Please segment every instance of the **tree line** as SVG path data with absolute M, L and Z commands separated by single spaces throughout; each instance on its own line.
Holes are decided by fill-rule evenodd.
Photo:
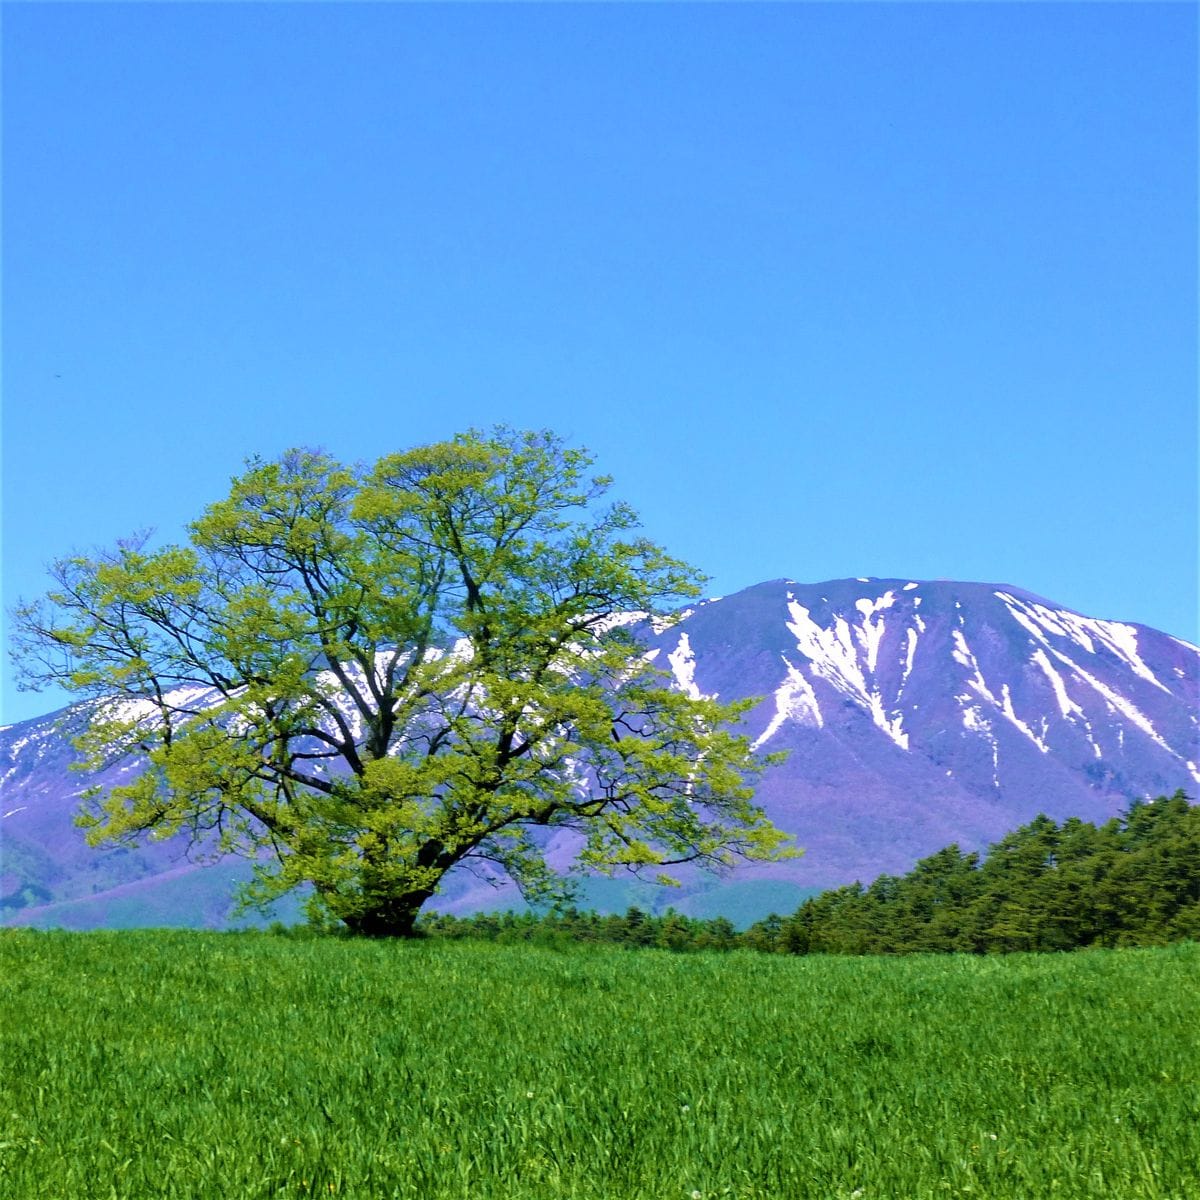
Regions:
M 884 875 L 865 888 L 858 883 L 814 896 L 789 918 L 761 923 L 760 936 L 773 941 L 775 949 L 793 953 L 894 954 L 925 952 L 964 952 L 1055 951 L 1086 947 L 1143 946 L 1200 938 L 1200 811 L 1180 790 L 1172 796 L 1132 803 L 1125 813 L 1098 827 L 1073 817 L 1059 825 L 1043 814 L 991 846 L 984 857 L 950 846 L 925 859 L 903 877 Z
M 851 955 L 967 952 L 1059 951 L 1090 947 L 1145 946 L 1200 939 L 1200 808 L 1181 792 L 1132 804 L 1123 814 L 1099 826 L 1072 817 L 1060 825 L 1043 814 L 992 845 L 984 855 L 951 845 L 924 859 L 904 876 L 883 875 L 865 888 L 860 882 L 809 898 L 791 916 L 772 915 L 739 933 L 727 918 L 698 919 L 672 911 L 656 916 L 631 907 L 624 915 L 602 915 L 571 908 L 541 913 L 477 914 L 463 918 L 432 912 L 423 914 L 419 927 L 427 936 L 552 944 L 597 943 L 676 950 L 749 948 L 774 953 Z

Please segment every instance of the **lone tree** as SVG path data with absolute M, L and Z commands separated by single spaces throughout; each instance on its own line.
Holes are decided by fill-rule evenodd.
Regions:
M 749 779 L 761 765 L 732 725 L 746 708 L 682 695 L 646 660 L 629 623 L 664 613 L 698 591 L 696 572 L 635 533 L 637 517 L 624 503 L 598 506 L 611 481 L 588 475 L 592 459 L 551 434 L 498 429 L 386 456 L 372 467 L 347 467 L 323 453 L 294 449 L 275 461 L 252 460 L 229 492 L 190 526 L 189 545 L 153 549 L 144 534 L 99 555 L 66 557 L 52 566 L 53 591 L 16 611 L 17 655 L 26 687 L 54 682 L 87 698 L 88 726 L 76 743 L 89 770 L 136 758 L 147 765 L 129 782 L 94 791 L 79 819 L 93 845 L 184 833 L 222 852 L 241 852 L 257 863 L 247 899 L 262 904 L 309 883 L 316 910 L 364 934 L 405 936 L 446 873 L 459 864 L 492 863 L 535 899 L 555 896 L 564 884 L 548 867 L 530 827 L 579 831 L 581 867 L 656 872 L 683 862 L 712 866 L 787 855 L 783 836 L 753 803 Z

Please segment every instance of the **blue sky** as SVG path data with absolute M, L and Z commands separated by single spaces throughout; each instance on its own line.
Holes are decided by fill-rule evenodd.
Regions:
M 713 595 L 784 575 L 804 581 L 863 575 L 1011 582 L 1091 615 L 1140 622 L 1197 641 L 1197 12 L 1188 4 L 403 5 L 4 4 L 3 19 L 3 584 L 5 606 L 45 590 L 45 562 L 151 525 L 173 540 L 250 456 L 305 443 L 357 460 L 495 422 L 554 429 L 592 450 L 655 538 L 711 574 Z M 60 697 L 18 695 L 5 665 L 4 722 L 55 708 Z

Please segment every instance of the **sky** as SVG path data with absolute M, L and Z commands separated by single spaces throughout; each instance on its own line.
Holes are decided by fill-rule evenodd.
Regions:
M 1197 7 L 1189 4 L 701 4 L 541 5 L 4 3 L 3 40 L 3 597 L 6 610 L 45 591 L 49 561 L 150 527 L 169 542 L 224 491 L 247 457 L 304 444 L 355 462 L 494 423 L 549 429 L 590 450 L 654 539 L 708 573 L 713 596 L 782 576 L 806 582 L 857 576 L 1009 582 L 1092 616 L 1136 622 L 1197 642 Z M 62 695 L 17 693 L 6 660 L 1 720 L 10 723 L 58 708 Z

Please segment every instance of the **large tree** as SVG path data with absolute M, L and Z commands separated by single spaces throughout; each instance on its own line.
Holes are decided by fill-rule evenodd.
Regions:
M 783 837 L 753 803 L 751 780 L 759 766 L 735 725 L 744 708 L 671 690 L 637 641 L 636 624 L 661 617 L 697 591 L 696 573 L 636 533 L 637 517 L 624 503 L 601 504 L 610 480 L 590 476 L 591 458 L 552 435 L 497 429 L 387 456 L 372 466 L 345 466 L 323 453 L 297 449 L 274 461 L 256 460 L 190 528 L 189 544 L 155 547 L 143 536 L 103 553 L 66 557 L 52 566 L 53 590 L 16 611 L 17 658 L 31 687 L 52 681 L 84 696 L 89 726 L 77 743 L 90 770 L 127 758 L 146 764 L 130 780 L 93 795 L 81 818 L 94 844 L 187 833 L 212 849 L 244 853 L 257 863 L 250 899 L 264 903 L 306 883 L 319 910 L 364 934 L 405 936 L 446 873 L 460 864 L 492 864 L 532 896 L 551 896 L 560 885 L 530 828 L 578 830 L 582 868 L 646 870 L 667 882 L 672 864 L 727 865 L 736 858 L 771 859 L 787 853 Z

